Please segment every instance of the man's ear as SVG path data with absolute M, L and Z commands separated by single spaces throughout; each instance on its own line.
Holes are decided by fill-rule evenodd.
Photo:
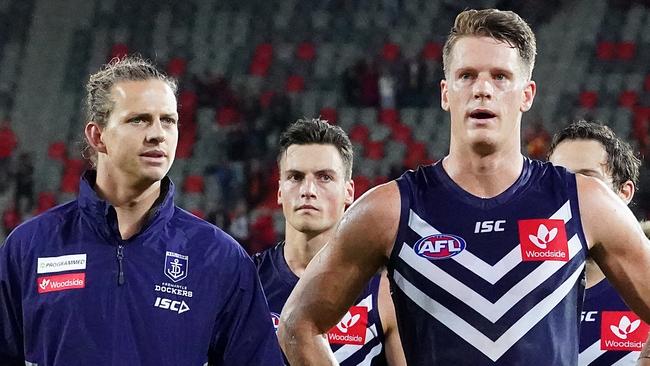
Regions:
M 525 87 L 523 92 L 524 94 L 524 98 L 521 106 L 520 109 L 521 112 L 526 112 L 531 109 L 536 93 L 536 84 L 534 81 L 530 80 L 529 82 L 528 80 L 526 87 Z
M 345 198 L 345 202 L 346 206 L 348 206 L 352 204 L 354 200 L 354 182 L 351 178 L 350 180 L 346 182 L 345 190 L 346 192 Z
M 447 93 L 448 89 L 447 81 L 444 79 L 440 81 L 441 95 L 441 108 L 446 111 L 449 111 L 449 104 L 448 97 Z
M 93 121 L 91 121 L 86 124 L 84 132 L 87 140 L 90 145 L 95 151 L 99 152 L 106 153 L 106 147 L 102 139 L 102 129 L 99 124 Z
M 625 182 L 624 182 L 618 192 L 619 197 L 624 200 L 626 204 L 630 203 L 634 195 L 635 191 L 635 187 L 633 182 L 629 180 Z

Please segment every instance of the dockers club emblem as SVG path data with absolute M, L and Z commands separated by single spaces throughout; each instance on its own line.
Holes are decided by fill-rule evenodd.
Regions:
M 188 257 L 174 252 L 166 251 L 165 265 L 164 272 L 166 276 L 174 282 L 178 282 L 182 280 L 187 277 L 188 269 Z

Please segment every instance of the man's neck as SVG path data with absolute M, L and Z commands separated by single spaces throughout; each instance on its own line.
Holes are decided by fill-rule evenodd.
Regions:
M 523 157 L 518 148 L 497 151 L 488 155 L 480 155 L 470 151 L 455 151 L 452 148 L 449 155 L 443 161 L 443 166 L 446 172 L 454 182 L 464 190 L 475 196 L 483 198 L 491 198 L 496 196 L 508 189 L 519 177 L 523 168 Z
M 115 180 L 98 172 L 95 187 L 97 194 L 103 199 L 110 203 L 115 209 L 117 217 L 119 231 L 122 239 L 127 240 L 139 232 L 143 225 L 148 212 L 160 195 L 162 182 L 158 181 L 148 185 L 130 185 L 120 184 Z
M 290 269 L 296 276 L 301 277 L 308 264 L 327 242 L 332 234 L 328 231 L 317 234 L 308 234 L 298 231 L 286 224 L 285 233 L 285 243 L 284 254 L 285 260 Z

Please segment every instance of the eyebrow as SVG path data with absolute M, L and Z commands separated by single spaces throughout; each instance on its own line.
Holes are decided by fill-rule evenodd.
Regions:
M 127 114 L 126 118 L 127 120 L 138 117 L 140 118 L 147 119 L 151 119 L 153 115 L 150 113 L 145 113 L 137 113 Z M 178 119 L 178 113 L 163 113 L 162 115 L 161 113 L 161 118 L 166 118 L 170 117 L 176 119 Z
M 331 175 L 336 176 L 338 175 L 335 169 L 322 169 L 321 170 L 317 170 L 314 174 L 327 174 Z M 285 174 L 300 174 L 304 175 L 306 173 L 304 172 L 299 170 L 293 169 L 289 169 L 284 171 Z

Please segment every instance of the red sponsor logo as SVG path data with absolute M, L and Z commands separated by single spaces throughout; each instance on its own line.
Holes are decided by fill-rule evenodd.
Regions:
M 641 351 L 650 330 L 650 326 L 639 319 L 637 315 L 630 311 L 603 311 L 601 314 L 601 350 L 614 351 Z
M 518 222 L 520 245 L 522 253 L 522 257 L 523 261 L 545 261 L 549 260 L 556 261 L 569 261 L 568 245 L 564 221 L 559 219 L 531 219 L 529 220 L 519 220 Z
M 361 345 L 365 344 L 367 323 L 368 323 L 368 309 L 364 306 L 352 306 L 349 310 L 337 325 L 328 332 L 327 337 L 330 344 L 348 344 Z
M 72 274 L 67 274 L 51 276 L 46 276 L 37 278 L 38 293 L 43 293 L 60 291 L 73 289 L 84 288 L 85 286 L 85 273 L 70 273 Z

